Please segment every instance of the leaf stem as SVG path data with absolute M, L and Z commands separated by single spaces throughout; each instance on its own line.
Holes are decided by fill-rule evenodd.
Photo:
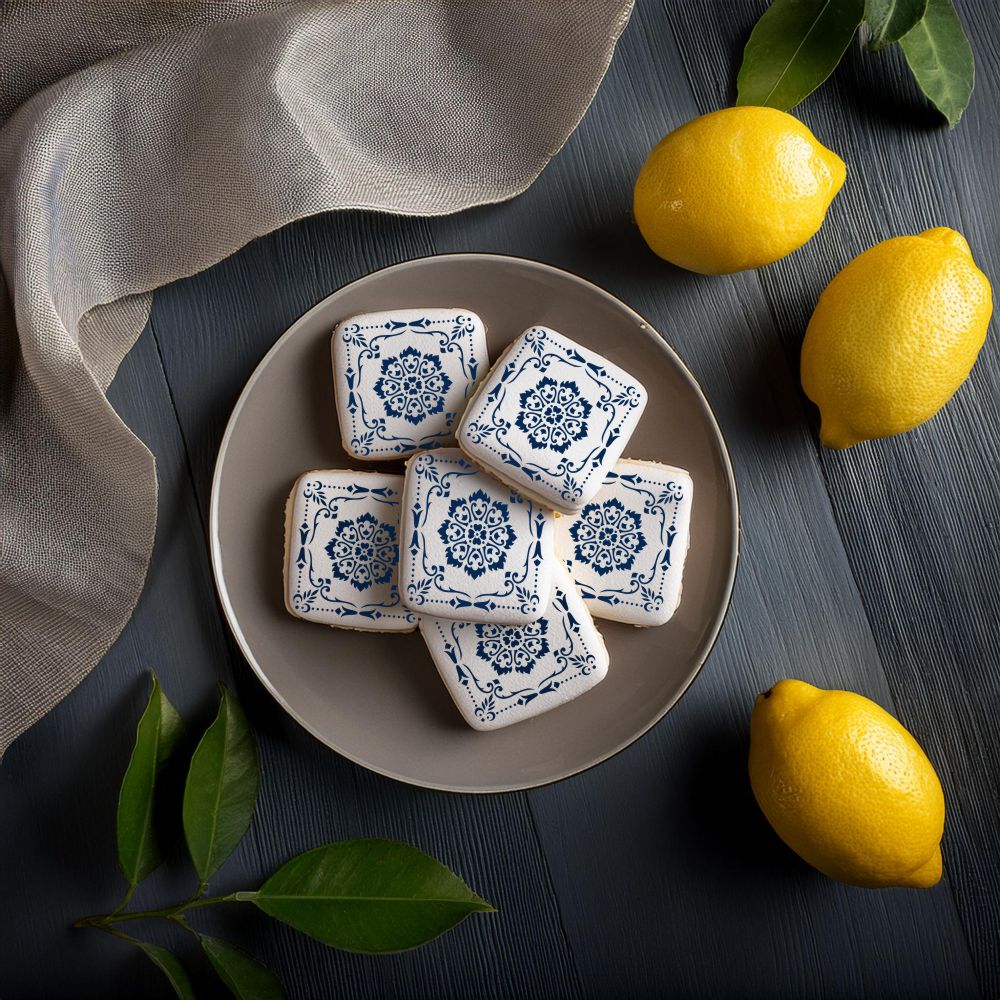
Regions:
M 120 939 L 133 944 L 140 944 L 139 940 L 110 926 L 105 926 L 100 928 L 110 934 Z
M 92 915 L 82 918 L 72 925 L 77 928 L 94 927 L 110 930 L 112 925 L 131 921 L 151 919 L 164 919 L 173 921 L 190 930 L 183 918 L 182 914 L 192 909 L 230 902 L 244 902 L 253 901 L 258 893 L 251 891 L 238 891 L 227 895 L 203 898 L 198 898 L 202 889 L 186 902 L 170 907 L 125 913 L 121 912 L 124 903 L 111 913 L 104 915 Z
M 133 944 L 141 944 L 139 940 L 107 924 L 92 923 L 86 926 L 93 926 L 97 929 Z M 72 926 L 76 927 L 83 926 L 83 921 L 79 921 Z M 84 918 L 89 920 L 90 918 Z
M 182 915 L 176 914 L 169 918 L 171 921 L 179 926 L 187 932 L 197 938 L 199 937 L 198 932 L 188 924 Z
M 137 887 L 137 883 L 129 886 L 123 897 L 117 906 L 111 912 L 110 916 L 115 916 L 123 911 L 130 901 Z
M 190 905 L 201 898 L 207 889 L 207 883 L 204 879 L 200 879 L 197 887 L 184 905 Z
M 253 901 L 259 894 L 255 891 L 237 891 L 224 896 L 208 897 L 194 901 L 184 905 L 181 909 L 191 909 L 226 902 L 244 902 Z

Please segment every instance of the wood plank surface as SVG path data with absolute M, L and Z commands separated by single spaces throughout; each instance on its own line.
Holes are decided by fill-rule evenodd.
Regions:
M 1000 514 L 1000 442 L 996 434 L 1000 409 L 1000 358 L 994 330 L 968 382 L 938 418 L 905 436 L 840 452 L 821 452 L 822 472 L 860 596 L 898 712 L 938 765 L 952 813 L 945 840 L 949 877 L 987 996 L 1000 996 L 1000 908 L 997 904 L 1000 850 L 1000 747 L 996 738 L 1000 700 L 997 525 Z M 832 81 L 802 107 L 803 119 L 848 162 L 848 180 L 820 234 L 787 263 L 756 272 L 774 314 L 790 370 L 796 371 L 802 335 L 815 300 L 829 278 L 853 256 L 880 240 L 945 224 L 966 233 L 980 267 L 995 280 L 1000 273 L 1000 214 L 995 193 L 1000 150 L 998 12 L 995 4 L 959 3 L 977 58 L 977 92 L 959 128 L 949 132 L 927 107 L 908 73 L 898 46 L 876 55 L 853 46 Z M 734 45 L 723 35 L 695 29 L 718 8 L 708 0 L 699 0 L 688 18 L 669 19 L 702 113 L 732 98 L 732 74 L 722 69 Z M 817 428 L 816 411 L 807 406 L 810 426 Z M 748 31 L 756 10 L 738 28 Z
M 406 839 L 445 860 L 500 909 L 417 952 L 377 959 L 335 952 L 238 907 L 205 919 L 277 970 L 291 997 L 932 997 L 1000 996 L 1000 939 L 997 708 L 1000 703 L 1000 567 L 997 555 L 1000 363 L 994 330 L 971 379 L 941 416 L 908 436 L 832 455 L 817 448 L 815 413 L 800 392 L 797 369 L 802 332 L 819 290 L 852 255 L 881 238 L 943 224 L 963 229 L 987 274 L 1000 276 L 997 182 L 1000 25 L 993 5 L 959 4 L 976 46 L 979 87 L 965 121 L 953 133 L 939 127 L 923 108 L 896 54 L 853 51 L 831 81 L 796 112 L 849 163 L 849 179 L 817 238 L 791 258 L 758 272 L 712 279 L 672 269 L 646 250 L 630 219 L 631 185 L 645 154 L 663 134 L 691 117 L 729 102 L 742 42 L 764 4 L 640 0 L 604 84 L 578 131 L 530 190 L 512 202 L 430 221 L 346 213 L 311 218 L 256 242 L 210 271 L 157 292 L 151 325 L 125 363 L 111 393 L 117 409 L 157 455 L 161 489 L 157 545 L 147 588 L 135 617 L 104 663 L 61 706 L 13 746 L 0 770 L 0 955 L 0 996 L 10 998 L 168 996 L 169 989 L 144 958 L 96 932 L 67 930 L 74 917 L 114 905 L 121 890 L 114 849 L 114 802 L 146 688 L 145 671 L 156 668 L 172 700 L 196 724 L 211 717 L 216 680 L 234 684 L 258 733 L 265 776 L 257 819 L 212 890 L 250 888 L 295 851 L 342 836 L 375 835 Z M 426 253 L 484 249 L 533 257 L 573 270 L 609 289 L 650 319 L 692 368 L 715 410 L 731 451 L 740 490 L 743 542 L 737 589 L 724 631 L 700 677 L 668 717 L 637 744 L 587 774 L 530 793 L 481 798 L 431 793 L 372 775 L 327 750 L 285 717 L 239 657 L 216 608 L 204 530 L 214 455 L 235 397 L 263 353 L 296 317 L 335 288 L 384 264 Z M 754 804 L 745 773 L 749 712 L 755 692 L 784 675 L 862 691 L 897 713 L 926 746 L 947 789 L 946 881 L 931 891 L 853 889 L 828 881 L 797 860 L 775 837 Z M 191 889 L 189 869 L 178 849 L 138 899 L 181 899 Z M 213 995 L 205 965 L 191 961 L 205 996 Z
M 345 995 L 486 996 L 498 989 L 496 970 L 507 954 L 524 957 L 507 974 L 506 988 L 518 994 L 540 990 L 551 996 L 574 995 L 580 988 L 524 795 L 502 799 L 447 796 L 398 784 L 355 767 L 324 748 L 278 712 L 272 700 L 248 676 L 241 658 L 232 650 L 231 659 L 252 689 L 250 717 L 261 735 L 262 766 L 274 783 L 266 782 L 255 826 L 253 885 L 290 855 L 320 843 L 357 835 L 384 836 L 411 842 L 447 862 L 502 911 L 524 913 L 523 919 L 469 921 L 446 938 L 419 951 L 383 960 L 334 952 L 283 927 L 262 921 L 260 954 L 279 954 L 273 963 L 289 985 L 306 978 L 299 994 L 323 996 L 323 983 L 340 983 Z M 414 221 L 346 215 L 312 220 L 280 234 L 285 243 L 278 253 L 263 241 L 233 260 L 230 275 L 206 274 L 203 285 L 167 290 L 153 311 L 154 331 L 166 322 L 168 332 L 158 336 L 167 370 L 187 373 L 171 382 L 173 400 L 189 447 L 196 495 L 206 514 L 213 461 L 225 421 L 248 372 L 280 331 L 329 290 L 395 259 L 430 252 L 424 225 Z M 289 260 L 311 261 L 290 280 L 286 271 Z M 445 961 L 445 955 L 478 955 L 475 963 Z M 545 936 L 546 949 L 532 947 L 539 935 Z

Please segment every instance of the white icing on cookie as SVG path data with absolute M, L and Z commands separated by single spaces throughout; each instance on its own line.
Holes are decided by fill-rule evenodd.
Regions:
M 545 616 L 527 626 L 508 626 L 494 622 L 472 623 L 429 617 L 422 617 L 420 629 L 443 681 L 466 722 L 475 729 L 486 730 L 501 728 L 553 709 L 583 694 L 606 677 L 609 657 L 602 639 L 564 567 L 555 568 L 552 598 Z
M 577 512 L 596 494 L 633 432 L 647 402 L 647 393 L 639 381 L 606 359 L 546 327 L 538 326 L 527 329 L 500 358 L 468 405 L 458 431 L 459 445 L 466 454 L 499 478 L 558 512 Z
M 527 624 L 543 616 L 550 596 L 554 556 L 554 514 L 481 471 L 456 449 L 443 449 L 418 455 L 408 462 L 404 489 L 400 573 L 401 601 L 413 611 L 458 620 Z
M 692 479 L 686 471 L 652 462 L 622 460 L 611 470 L 601 491 L 576 515 L 557 519 L 556 554 L 565 561 L 592 615 L 640 626 L 657 626 L 669 621 L 680 601 L 684 563 L 688 547 L 693 489 Z
M 413 631 L 418 618 L 401 605 L 399 594 L 399 572 L 400 496 L 403 484 L 403 476 L 349 471 L 311 471 L 298 478 L 286 507 L 285 598 L 287 609 L 297 617 L 336 627 L 373 631 Z
M 331 341 L 337 411 L 345 450 L 356 459 L 369 460 L 404 458 L 418 451 L 453 443 L 455 428 L 470 396 L 489 367 L 484 326 L 477 314 L 461 309 L 408 309 L 356 315 L 338 324 Z

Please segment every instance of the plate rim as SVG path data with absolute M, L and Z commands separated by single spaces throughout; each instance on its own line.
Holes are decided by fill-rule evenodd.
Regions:
M 739 495 L 729 449 L 716 417 L 700 384 L 684 362 L 653 324 L 625 302 L 601 286 L 562 267 L 530 257 L 484 251 L 462 251 L 452 253 L 428 254 L 393 263 L 372 271 L 336 288 L 304 312 L 282 333 L 261 358 L 243 387 L 230 414 L 216 454 L 211 484 L 208 528 L 211 571 L 216 591 L 227 624 L 243 656 L 265 689 L 295 722 L 321 743 L 358 766 L 407 785 L 453 794 L 491 795 L 545 787 L 586 772 L 618 755 L 650 732 L 679 702 L 701 672 L 715 647 L 731 606 L 741 548 L 741 529 Z M 429 260 L 446 261 L 465 259 L 490 260 L 533 265 L 556 273 L 610 300 L 638 321 L 639 331 L 670 357 L 693 389 L 708 420 L 710 429 L 720 447 L 725 475 L 731 498 L 731 526 L 734 541 L 726 574 L 724 599 L 711 624 L 707 643 L 678 690 L 649 723 L 625 740 L 587 764 L 544 779 L 484 787 L 462 787 L 421 780 L 373 765 L 337 745 L 304 720 L 288 703 L 260 666 L 245 637 L 230 599 L 223 572 L 219 524 L 221 478 L 230 440 L 243 408 L 256 382 L 286 341 L 332 298 L 349 288 L 395 270 Z

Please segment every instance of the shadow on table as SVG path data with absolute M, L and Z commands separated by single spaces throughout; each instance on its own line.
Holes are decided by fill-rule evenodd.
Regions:
M 763 876 L 773 889 L 779 884 L 790 887 L 815 881 L 816 874 L 781 841 L 761 812 L 753 795 L 747 771 L 748 739 L 734 740 L 728 731 L 721 739 L 709 733 L 692 750 L 687 771 L 689 777 L 684 799 L 690 808 L 683 820 L 686 838 L 698 846 L 690 852 L 688 862 L 709 882 L 729 888 L 759 885 Z

